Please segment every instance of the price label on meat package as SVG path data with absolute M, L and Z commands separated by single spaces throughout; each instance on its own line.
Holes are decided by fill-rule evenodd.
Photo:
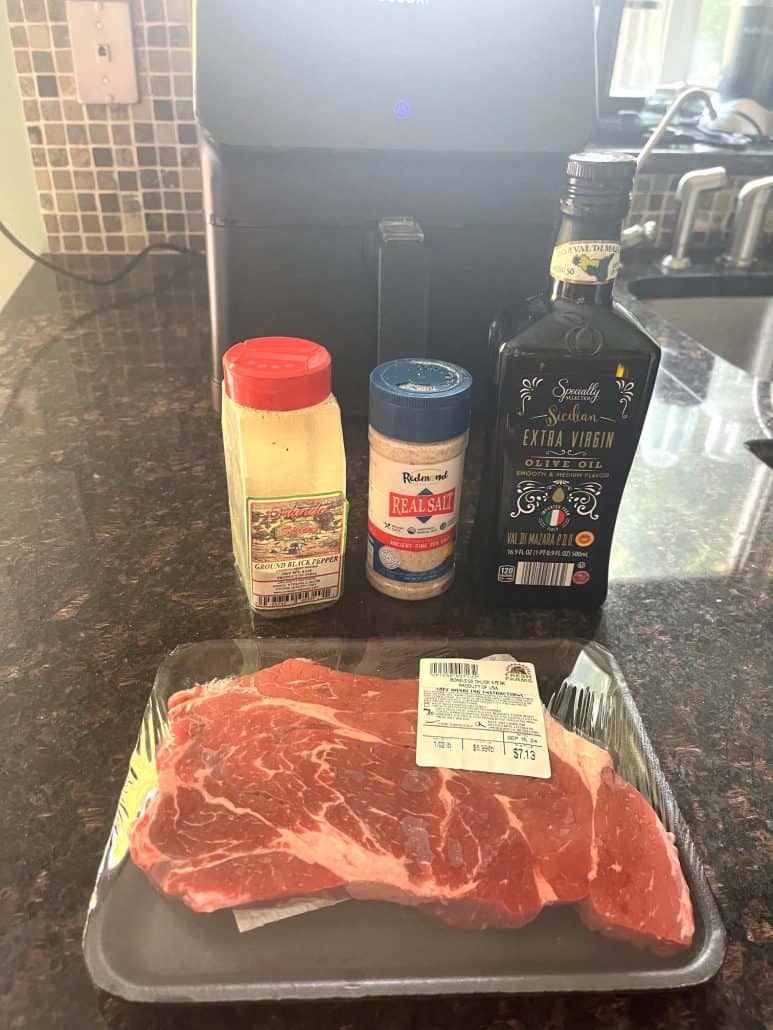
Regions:
M 548 779 L 551 773 L 543 710 L 533 664 L 516 661 L 508 656 L 477 661 L 461 659 L 422 659 L 420 665 L 416 755 L 416 765 L 519 775 Z

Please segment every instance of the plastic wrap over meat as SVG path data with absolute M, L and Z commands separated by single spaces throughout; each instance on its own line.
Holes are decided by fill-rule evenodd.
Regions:
M 160 663 L 93 891 L 84 936 L 84 954 L 91 977 L 100 988 L 134 1001 L 247 1001 L 407 995 L 684 988 L 704 981 L 720 968 L 726 944 L 722 922 L 689 834 L 615 658 L 599 644 L 566 639 L 284 639 L 271 637 L 183 644 Z M 474 659 L 509 656 L 534 664 L 545 717 L 551 776 L 547 779 L 416 765 L 416 679 L 422 659 Z
M 694 930 L 692 906 L 674 842 L 645 798 L 614 771 L 610 754 L 546 714 L 552 773 L 551 779 L 417 767 L 415 761 L 417 681 L 337 671 L 316 662 L 294 658 L 245 676 L 198 685 L 173 695 L 168 702 L 169 729 L 157 752 L 158 782 L 131 833 L 131 857 L 162 890 L 201 912 L 320 893 L 409 904 L 451 925 L 468 928 L 519 927 L 535 918 L 546 905 L 577 904 L 582 919 L 592 928 L 662 953 L 689 946 Z

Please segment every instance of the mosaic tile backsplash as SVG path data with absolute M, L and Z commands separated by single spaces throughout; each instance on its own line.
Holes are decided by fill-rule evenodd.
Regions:
M 140 102 L 134 105 L 81 105 L 77 100 L 64 0 L 7 0 L 11 37 L 41 208 L 52 252 L 121 253 L 138 251 L 147 244 L 168 240 L 203 251 L 204 245 L 200 167 L 193 107 L 190 0 L 131 0 Z
M 7 0 L 11 37 L 39 196 L 51 253 L 134 253 L 149 243 L 167 240 L 204 251 L 201 180 L 193 104 L 190 0 L 130 0 L 141 101 L 134 105 L 81 105 L 77 100 L 64 0 Z M 642 175 L 638 178 L 629 223 L 654 219 L 658 225 L 656 243 L 668 245 L 678 211 L 674 193 L 679 175 Z M 727 234 L 738 188 L 752 177 L 731 177 L 728 187 L 702 197 L 696 229 L 696 241 L 716 241 Z M 766 220 L 766 232 L 773 235 L 773 204 Z
M 670 242 L 677 219 L 679 207 L 676 197 L 676 190 L 681 174 L 649 174 L 645 172 L 637 176 L 628 225 L 653 220 L 656 224 L 655 244 L 659 246 L 667 246 Z M 729 175 L 727 186 L 721 189 L 704 193 L 700 198 L 692 238 L 697 243 L 718 243 L 730 234 L 737 195 L 742 186 L 758 176 L 739 176 Z M 768 210 L 764 227 L 764 236 L 768 242 L 773 234 L 773 203 Z

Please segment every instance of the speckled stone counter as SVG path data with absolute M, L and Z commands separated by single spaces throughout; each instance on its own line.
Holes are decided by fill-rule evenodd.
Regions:
M 274 635 L 571 635 L 597 638 L 617 655 L 703 859 L 726 922 L 730 947 L 723 969 L 713 982 L 687 991 L 646 995 L 414 999 L 215 1008 L 138 1006 L 97 993 L 89 983 L 79 943 L 90 891 L 156 665 L 178 642 L 243 636 L 254 632 L 231 558 L 219 425 L 209 406 L 206 284 L 203 269 L 172 257 L 154 260 L 119 288 L 95 290 L 37 270 L 3 317 L 0 331 L 1 489 L 0 498 L 1 773 L 3 801 L 0 817 L 0 1025 L 11 1028 L 260 1028 L 328 1030 L 499 1030 L 538 1027 L 629 1027 L 762 1028 L 773 1016 L 766 962 L 772 936 L 766 821 L 770 815 L 770 687 L 771 471 L 743 446 L 764 433 L 753 415 L 750 378 L 653 322 L 667 354 L 618 523 L 609 599 L 600 617 L 556 613 L 482 614 L 470 600 L 464 569 L 450 594 L 415 606 L 381 597 L 367 586 L 363 568 L 368 449 L 363 421 L 346 422 L 351 508 L 346 594 L 336 607 L 307 617 L 268 623 L 258 631 Z M 461 551 L 465 555 L 481 458 L 481 437 L 472 435 Z M 337 391 L 346 404 L 345 369 L 337 369 Z

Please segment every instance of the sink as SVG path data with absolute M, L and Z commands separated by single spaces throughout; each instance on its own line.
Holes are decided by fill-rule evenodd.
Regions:
M 725 275 L 675 276 L 634 280 L 627 285 L 630 293 L 670 323 L 717 355 L 750 374 L 767 381 L 773 380 L 773 275 L 752 275 Z

